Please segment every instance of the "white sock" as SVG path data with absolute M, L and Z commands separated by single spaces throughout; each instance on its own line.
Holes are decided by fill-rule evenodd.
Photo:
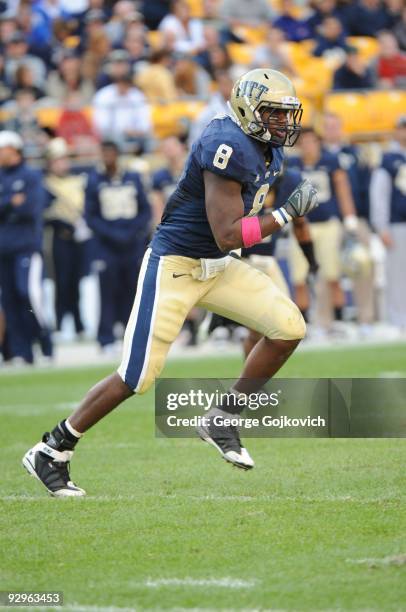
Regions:
M 71 425 L 68 418 L 65 421 L 65 425 L 67 429 L 71 434 L 77 438 L 81 438 L 83 435 L 83 433 L 81 433 L 74 429 Z

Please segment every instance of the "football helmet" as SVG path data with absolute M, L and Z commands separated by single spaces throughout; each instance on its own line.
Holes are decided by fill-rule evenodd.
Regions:
M 372 268 L 372 257 L 367 247 L 356 238 L 351 236 L 344 240 L 344 244 L 342 250 L 342 254 L 341 258 L 342 262 L 342 272 L 347 276 L 353 279 L 364 278 L 369 274 Z
M 300 124 L 303 112 L 301 103 L 296 96 L 295 88 L 289 79 L 279 71 L 268 69 L 254 69 L 245 74 L 237 80 L 232 90 L 229 103 L 229 107 L 233 118 L 246 134 L 274 147 L 287 146 L 293 146 L 296 142 L 300 132 Z M 275 114 L 279 109 L 287 112 L 286 121 L 282 122 Z M 269 111 L 270 115 L 265 121 L 263 117 L 264 111 Z

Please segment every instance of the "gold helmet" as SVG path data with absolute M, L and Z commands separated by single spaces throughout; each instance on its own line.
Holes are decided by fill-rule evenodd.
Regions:
M 276 147 L 284 146 L 293 146 L 296 142 L 300 132 L 300 123 L 303 111 L 301 104 L 296 95 L 294 87 L 290 80 L 280 72 L 272 69 L 254 69 L 245 74 L 237 80 L 231 93 L 229 105 L 233 117 L 245 134 Z M 271 116 L 278 110 L 287 110 L 287 121 L 283 123 L 276 117 Z M 270 117 L 265 121 L 261 118 L 264 110 L 270 111 Z

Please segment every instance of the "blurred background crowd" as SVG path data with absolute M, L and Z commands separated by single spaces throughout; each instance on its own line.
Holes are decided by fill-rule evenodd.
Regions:
M 403 0 L 124 0 L 105 2 L 99 0 L 0 0 L 0 347 L 6 363 L 33 363 L 37 344 L 47 359 L 53 355 L 53 338 L 96 337 L 102 351 L 116 353 L 134 296 L 140 261 L 152 231 L 182 171 L 189 147 L 217 113 L 228 113 L 227 102 L 234 80 L 251 68 L 266 67 L 283 71 L 292 79 L 303 104 L 303 135 L 287 159 L 286 181 L 292 169 L 313 180 L 325 212 L 308 220 L 317 264 L 309 266 L 293 235 L 285 234 L 263 252 L 247 254 L 274 275 L 276 269 L 309 322 L 309 337 L 400 337 L 406 331 L 406 293 L 404 267 L 406 263 L 406 7 Z M 209 335 L 222 341 L 242 335 L 230 322 L 198 312 L 191 312 L 183 334 L 186 342 L 197 343 Z M 283 176 L 271 193 L 267 207 L 283 192 Z

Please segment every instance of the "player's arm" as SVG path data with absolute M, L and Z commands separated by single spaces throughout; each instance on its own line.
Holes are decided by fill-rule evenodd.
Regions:
M 338 168 L 332 174 L 332 180 L 338 203 L 344 222 L 344 227 L 349 231 L 355 231 L 357 228 L 357 220 L 356 211 L 349 181 L 348 176 L 345 170 Z
M 313 210 L 318 204 L 315 190 L 309 181 L 305 180 L 301 182 L 288 198 L 284 206 L 276 210 L 270 215 L 259 217 L 244 217 L 244 206 L 241 194 L 241 184 L 236 181 L 222 177 L 208 171 L 204 171 L 206 212 L 214 237 L 220 249 L 225 252 L 242 247 L 248 247 L 260 242 L 264 238 L 276 232 L 288 222 Z
M 242 220 L 244 216 L 244 206 L 241 191 L 242 185 L 238 182 L 218 175 L 208 171 L 204 171 L 205 197 L 206 212 L 211 229 L 216 242 L 220 250 L 225 252 L 245 246 L 243 242 L 242 229 Z M 258 219 L 261 235 L 261 239 L 279 230 L 280 226 L 270 214 L 268 218 L 262 217 Z
M 299 217 L 293 220 L 293 230 L 294 234 L 303 253 L 309 265 L 310 272 L 316 273 L 319 267 L 315 255 L 313 242 L 310 234 L 309 223 L 305 217 Z

